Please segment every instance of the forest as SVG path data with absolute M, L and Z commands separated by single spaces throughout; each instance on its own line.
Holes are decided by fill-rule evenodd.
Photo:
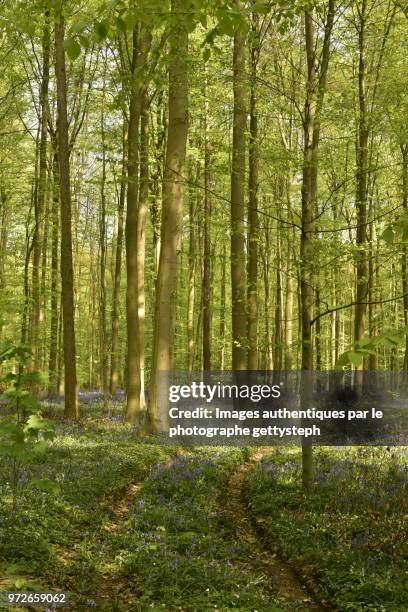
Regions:
M 402 612 L 408 610 L 408 449 L 403 445 L 315 446 L 309 443 L 248 447 L 162 445 L 159 439 L 169 423 L 160 393 L 161 372 L 320 372 L 341 371 L 361 382 L 366 372 L 408 373 L 408 2 L 399 0 L 0 0 L 0 609 L 129 610 L 353 611 Z

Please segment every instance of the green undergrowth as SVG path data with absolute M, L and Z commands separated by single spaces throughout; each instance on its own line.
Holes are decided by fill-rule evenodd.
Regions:
M 245 451 L 234 449 L 196 449 L 180 456 L 180 448 L 159 445 L 151 438 L 138 439 L 133 428 L 121 422 L 121 405 L 111 406 L 107 415 L 101 403 L 88 406 L 87 415 L 80 423 L 67 423 L 59 419 L 61 406 L 47 406 L 46 414 L 57 422 L 56 437 L 48 443 L 48 453 L 32 459 L 20 476 L 17 511 L 13 514 L 8 465 L 0 466 L 0 590 L 66 591 L 69 595 L 68 610 L 128 610 L 143 611 L 147 609 L 201 611 L 209 610 L 276 611 L 281 609 L 266 591 L 263 577 L 247 562 L 251 550 L 237 542 L 233 528 L 220 510 L 227 479 L 232 468 L 247 457 Z M 123 499 L 128 483 L 143 482 L 143 487 L 122 513 L 114 514 Z M 40 491 L 31 483 L 40 476 L 58 484 L 57 493 Z
M 136 610 L 154 609 L 198 611 L 213 610 L 267 610 L 271 612 L 281 609 L 266 594 L 264 577 L 251 570 L 248 565 L 249 550 L 247 546 L 237 542 L 233 528 L 219 512 L 220 495 L 225 495 L 225 481 L 233 466 L 244 459 L 243 451 L 217 448 L 196 450 L 196 456 L 179 456 L 166 465 L 157 465 L 145 483 L 143 489 L 132 507 L 123 530 L 112 536 L 110 545 L 122 576 L 130 580 L 137 576 L 139 596 Z
M 345 612 L 369 611 L 384 612 L 405 612 L 408 607 L 408 450 L 403 448 L 387 449 L 363 447 L 355 449 L 320 448 L 315 450 L 316 482 L 312 491 L 305 495 L 301 487 L 301 458 L 299 449 L 284 449 L 271 452 L 248 475 L 246 490 L 249 505 L 260 521 L 271 545 L 291 563 L 304 580 L 315 582 L 322 594 L 332 602 L 333 608 Z
M 0 590 L 16 588 L 20 590 L 53 587 L 66 590 L 82 580 L 80 571 L 76 577 L 71 575 L 70 565 L 72 557 L 81 556 L 81 548 L 84 540 L 95 538 L 101 527 L 109 518 L 109 504 L 120 499 L 128 482 L 145 478 L 151 465 L 165 460 L 175 452 L 174 448 L 161 446 L 149 441 L 138 441 L 132 428 L 108 419 L 99 421 L 90 419 L 81 423 L 61 423 L 57 428 L 58 435 L 50 444 L 46 454 L 33 459 L 20 474 L 17 510 L 12 512 L 12 498 L 9 477 L 10 470 L 5 459 L 0 466 Z M 59 485 L 56 493 L 52 494 L 42 491 L 31 485 L 33 477 L 47 478 Z

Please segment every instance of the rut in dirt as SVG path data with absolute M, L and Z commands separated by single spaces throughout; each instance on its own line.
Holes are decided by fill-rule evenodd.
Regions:
M 262 536 L 260 527 L 245 500 L 244 487 L 246 476 L 254 466 L 256 462 L 260 461 L 267 451 L 260 449 L 252 455 L 247 462 L 237 466 L 230 477 L 227 484 L 227 493 L 222 500 L 223 511 L 231 523 L 235 527 L 237 538 L 248 546 L 252 552 L 248 560 L 255 571 L 260 572 L 266 577 L 266 586 L 272 597 L 279 595 L 286 609 L 296 612 L 307 611 L 323 612 L 331 609 L 319 601 L 306 585 L 302 584 L 295 572 L 287 564 L 268 548 Z

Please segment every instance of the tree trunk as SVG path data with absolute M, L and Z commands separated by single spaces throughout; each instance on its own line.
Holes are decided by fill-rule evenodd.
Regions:
M 141 388 L 139 319 L 138 312 L 139 305 L 138 282 L 138 222 L 139 212 L 138 208 L 140 119 L 143 91 L 145 86 L 143 73 L 146 64 L 151 42 L 151 35 L 147 30 L 143 30 L 138 34 L 136 27 L 133 34 L 133 48 L 131 92 L 129 112 L 128 153 L 128 176 L 126 230 L 127 291 L 126 296 L 127 330 L 127 394 L 126 421 L 136 423 L 140 416 L 140 400 Z
M 177 283 L 179 256 L 181 250 L 182 216 L 186 149 L 188 128 L 188 34 L 182 0 L 172 0 L 171 7 L 174 23 L 169 36 L 170 51 L 169 72 L 169 119 L 163 194 L 160 260 L 156 288 L 155 319 L 150 411 L 149 415 L 151 431 L 156 432 L 166 431 L 168 423 L 167 407 L 165 402 L 159 404 L 158 391 L 158 374 L 160 370 L 168 371 L 172 370 L 175 314 L 176 306 L 174 299 Z
M 0 292 L 1 296 L 5 286 L 5 261 L 7 248 L 8 228 L 8 196 L 2 184 L 0 187 Z M 0 315 L 0 340 L 2 340 L 3 326 L 5 322 Z
M 301 367 L 305 372 L 313 371 L 313 350 L 311 321 L 313 317 L 314 290 L 313 286 L 314 244 L 315 222 L 314 218 L 317 187 L 318 153 L 320 136 L 320 114 L 323 103 L 330 52 L 330 40 L 334 17 L 334 0 L 329 0 L 327 14 L 319 74 L 317 69 L 316 46 L 316 39 L 314 29 L 314 15 L 306 9 L 305 16 L 305 34 L 307 69 L 306 97 L 304 115 L 304 142 L 301 210 L 301 235 L 300 254 L 301 266 L 300 271 L 301 309 L 301 329 L 302 351 Z M 304 488 L 310 488 L 313 482 L 313 450 L 311 445 L 308 441 L 302 440 L 302 479 Z M 310 381 L 305 374 L 305 388 L 302 393 L 302 399 L 307 407 L 309 402 Z
M 248 370 L 258 370 L 258 238 L 258 213 L 259 153 L 258 130 L 257 101 L 256 89 L 257 67 L 259 58 L 260 46 L 258 31 L 258 17 L 255 12 L 252 17 L 251 71 L 250 88 L 250 111 L 249 164 L 249 200 L 248 223 L 248 286 L 247 290 L 248 308 L 247 331 L 248 355 Z
M 279 372 L 282 368 L 282 282 L 281 265 L 282 261 L 281 256 L 281 248 L 279 228 L 278 227 L 277 234 L 275 263 L 276 261 L 276 282 L 275 286 L 276 290 L 275 295 L 275 317 L 274 340 L 273 344 L 274 350 L 274 354 L 273 359 L 274 369 Z
M 245 193 L 245 152 L 247 109 L 247 90 L 245 81 L 246 77 L 246 35 L 241 25 L 236 25 L 234 37 L 233 62 L 233 91 L 234 97 L 233 120 L 233 131 L 231 181 L 231 293 L 232 315 L 232 369 L 237 370 L 245 370 L 247 366 L 247 359 L 246 340 L 247 336 L 245 251 L 245 205 L 244 201 Z M 234 6 L 237 11 L 243 11 L 243 6 L 241 0 L 234 0 Z
M 65 62 L 64 39 L 65 24 L 61 11 L 57 16 L 55 24 L 55 67 L 57 90 L 57 111 L 58 153 L 60 185 L 61 221 L 61 270 L 63 322 L 64 356 L 65 388 L 65 416 L 68 418 L 79 419 L 79 408 L 77 398 L 76 358 L 75 337 L 74 310 L 74 289 L 72 247 L 71 201 L 67 105 L 67 87 Z
M 38 185 L 35 207 L 35 226 L 33 240 L 32 283 L 32 301 L 30 342 L 33 350 L 33 370 L 40 370 L 40 347 L 39 334 L 41 302 L 40 268 L 44 237 L 44 220 L 46 204 L 47 162 L 48 108 L 48 95 L 50 72 L 50 40 L 49 15 L 48 10 L 45 15 L 42 44 L 42 77 L 40 91 L 40 104 L 41 108 L 40 127 L 39 160 Z
M 284 358 L 285 358 L 284 366 L 286 371 L 291 370 L 292 366 L 292 353 L 293 331 L 293 287 L 292 270 L 291 247 L 289 242 L 288 247 L 287 262 L 286 266 L 287 274 L 286 282 L 285 301 L 285 344 L 284 348 L 285 354 Z
M 208 111 L 207 88 L 206 81 L 204 93 L 205 97 L 204 116 L 204 220 L 203 271 L 202 303 L 203 321 L 203 369 L 207 371 L 211 370 L 211 345 L 212 323 L 212 307 L 211 274 L 212 264 L 211 249 L 211 219 L 212 207 L 210 193 L 210 176 L 211 154 L 208 129 Z
M 366 78 L 366 23 L 367 1 L 362 0 L 359 12 L 360 21 L 358 35 L 359 62 L 358 77 L 358 94 L 359 106 L 357 136 L 356 165 L 356 197 L 357 219 L 356 242 L 357 247 L 356 266 L 356 300 L 354 324 L 354 342 L 359 341 L 365 334 L 366 303 L 368 294 L 368 269 L 367 258 L 368 254 L 366 249 L 367 243 L 366 223 L 367 219 L 367 188 L 368 154 L 368 141 L 369 131 L 367 123 Z M 355 366 L 357 370 L 363 370 L 363 363 L 359 366 Z
M 108 363 L 107 340 L 106 309 L 106 264 L 107 258 L 106 213 L 106 154 L 105 131 L 105 115 L 104 111 L 105 103 L 105 96 L 103 92 L 100 122 L 101 132 L 102 162 L 102 171 L 100 189 L 100 207 L 99 230 L 99 335 L 99 349 L 100 379 L 101 387 L 104 397 L 104 402 L 106 405 L 108 389 Z M 103 83 L 103 91 L 105 91 L 105 77 Z
M 188 280 L 188 292 L 187 315 L 187 367 L 190 374 L 194 368 L 195 348 L 194 321 L 195 291 L 196 259 L 196 247 L 195 243 L 196 239 L 195 224 L 195 194 L 192 188 L 190 189 L 189 196 L 189 244 L 188 263 L 189 267 Z
M 114 275 L 112 305 L 112 329 L 111 352 L 110 389 L 110 393 L 113 397 L 117 391 L 119 378 L 118 371 L 118 354 L 119 320 L 120 296 L 123 242 L 124 232 L 124 221 L 126 190 L 127 168 L 127 131 L 125 118 L 123 118 L 122 162 L 118 208 L 118 218 Z
M 403 300 L 404 325 L 408 327 L 408 278 L 407 263 L 408 249 L 404 245 L 401 260 L 402 284 L 402 289 L 404 297 Z M 403 186 L 402 199 L 403 207 L 406 214 L 408 207 L 408 145 L 405 144 L 400 146 L 402 157 L 402 188 Z M 404 362 L 404 370 L 408 370 L 408 334 L 406 334 Z
M 140 166 L 140 175 L 137 230 L 137 248 L 138 268 L 137 272 L 138 294 L 138 332 L 139 356 L 140 362 L 139 366 L 140 370 L 140 410 L 144 412 L 146 407 L 145 402 L 145 269 L 146 247 L 146 220 L 148 207 L 149 187 L 149 118 L 148 97 L 146 87 L 142 95 L 141 118 Z
M 219 330 L 220 352 L 220 370 L 223 371 L 225 364 L 225 330 L 226 308 L 226 246 L 224 243 L 222 248 L 221 263 L 221 277 L 220 300 L 220 313 Z
M 58 279 L 59 231 L 59 207 L 60 209 L 59 192 L 60 194 L 57 145 L 56 140 L 53 144 L 54 151 L 52 164 L 53 182 L 52 211 L 52 234 L 51 257 L 51 284 L 50 343 L 48 369 L 48 395 L 55 395 L 58 391 L 58 376 L 57 367 L 58 345 L 58 331 L 59 315 L 60 295 Z

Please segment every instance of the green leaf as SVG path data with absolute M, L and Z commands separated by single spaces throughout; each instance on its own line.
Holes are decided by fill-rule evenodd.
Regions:
M 265 0 L 259 0 L 255 2 L 251 8 L 252 11 L 257 13 L 266 15 L 270 12 L 270 8 Z
M 211 55 L 211 52 L 209 47 L 204 48 L 203 57 L 204 62 L 207 62 L 209 59 Z
M 30 483 L 42 491 L 46 492 L 50 494 L 55 495 L 60 492 L 60 488 L 57 482 L 46 478 L 41 479 L 33 479 Z
M 81 47 L 77 40 L 73 38 L 69 38 L 64 41 L 64 47 L 67 54 L 71 61 L 75 61 L 79 56 L 81 53 Z
M 389 244 L 393 244 L 393 243 L 395 239 L 395 234 L 394 230 L 392 226 L 388 226 L 384 231 L 382 235 L 382 239 Z
M 134 26 L 136 25 L 137 19 L 137 18 L 134 13 L 130 12 L 128 12 L 123 15 L 123 21 L 125 25 L 128 30 L 133 30 Z
M 99 43 L 104 41 L 108 34 L 109 29 L 108 24 L 106 21 L 100 21 L 102 22 L 97 22 L 94 27 L 94 34 L 95 40 Z
M 83 48 L 88 49 L 90 46 L 90 41 L 88 37 L 83 34 L 80 34 L 79 37 L 78 37 Z

